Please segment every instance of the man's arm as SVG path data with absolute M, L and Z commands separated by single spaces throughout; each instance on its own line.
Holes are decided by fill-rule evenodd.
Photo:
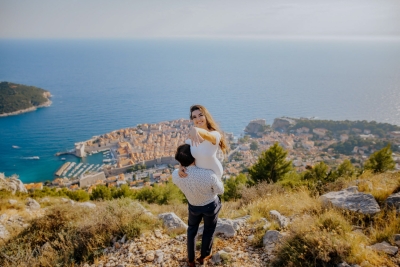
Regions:
M 213 183 L 212 184 L 212 188 L 214 193 L 218 195 L 223 194 L 224 192 L 224 186 L 221 180 L 222 179 L 220 179 L 214 174 L 212 174 Z

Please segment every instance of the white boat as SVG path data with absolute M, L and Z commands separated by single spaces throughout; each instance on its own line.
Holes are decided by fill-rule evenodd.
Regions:
M 62 161 L 65 161 L 67 159 L 65 158 L 61 158 Z
M 20 147 L 15 145 L 12 145 L 12 148 L 16 149 L 20 149 Z
M 32 160 L 30 159 L 35 160 L 39 160 L 40 159 L 39 156 L 34 156 L 30 157 L 22 157 L 22 159 L 27 159 Z

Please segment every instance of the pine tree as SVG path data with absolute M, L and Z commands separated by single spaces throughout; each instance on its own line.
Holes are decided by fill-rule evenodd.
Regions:
M 395 162 L 392 157 L 392 151 L 389 143 L 388 145 L 380 150 L 373 153 L 366 162 L 364 166 L 365 169 L 371 170 L 375 173 L 379 173 L 394 169 L 395 167 Z
M 249 173 L 251 177 L 255 182 L 268 181 L 276 182 L 282 178 L 287 173 L 292 170 L 292 161 L 286 161 L 287 153 L 277 142 L 267 150 L 262 152 L 257 162 L 249 169 Z

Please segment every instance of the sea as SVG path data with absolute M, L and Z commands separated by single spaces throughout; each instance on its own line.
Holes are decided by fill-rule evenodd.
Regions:
M 264 118 L 271 125 L 275 117 L 310 117 L 333 120 L 372 120 L 400 125 L 400 39 L 339 40 L 331 39 L 316 40 L 308 39 L 172 39 L 88 40 L 17 40 L 1 39 L 0 44 L 0 80 L 39 87 L 50 91 L 52 96 L 52 106 L 16 116 L 0 117 L 0 171 L 7 176 L 17 174 L 24 183 L 52 180 L 54 173 L 64 162 L 60 157 L 65 157 L 67 161 L 97 163 L 102 161 L 101 153 L 81 160 L 72 156 L 55 156 L 56 152 L 72 149 L 75 143 L 118 129 L 136 126 L 141 123 L 153 123 L 189 117 L 189 107 L 193 104 L 201 104 L 207 107 L 224 131 L 240 135 L 250 120 Z

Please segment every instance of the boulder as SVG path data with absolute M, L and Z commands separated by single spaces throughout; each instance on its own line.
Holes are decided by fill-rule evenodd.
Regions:
M 164 225 L 170 230 L 182 228 L 187 229 L 188 227 L 175 213 L 171 212 L 169 213 L 167 213 L 159 214 L 158 217 L 163 220 Z
M 9 204 L 13 205 L 17 203 L 17 200 L 11 199 L 8 200 Z
M 332 205 L 336 207 L 360 213 L 369 215 L 373 215 L 380 212 L 380 208 L 378 204 L 372 195 L 359 192 L 356 185 L 348 188 L 341 191 L 336 191 L 325 194 L 320 197 L 324 205 Z
M 277 221 L 280 227 L 281 228 L 285 228 L 289 225 L 290 221 L 289 219 L 282 215 L 277 211 L 275 210 L 271 210 L 270 212 L 270 216 Z
M 9 232 L 7 230 L 4 226 L 5 225 L 0 224 L 0 239 L 5 239 L 9 237 Z
M 284 235 L 279 232 L 280 231 L 272 230 L 268 230 L 263 237 L 263 245 L 266 250 L 270 252 L 271 251 L 275 248 L 276 244 L 278 244 L 284 236 Z
M 78 205 L 83 207 L 92 208 L 96 208 L 96 205 L 94 203 L 88 202 L 81 202 L 83 203 L 79 203 Z
M 217 225 L 215 230 L 215 234 L 222 234 L 227 237 L 233 237 L 236 235 L 236 231 L 233 220 L 228 219 L 224 219 L 218 218 Z M 204 224 L 201 224 L 198 230 L 198 235 L 202 235 L 204 230 Z
M 393 256 L 394 255 L 397 253 L 398 249 L 396 246 L 391 246 L 389 243 L 385 242 L 381 242 L 383 243 L 378 243 L 371 246 L 369 246 L 369 248 L 379 252 L 385 252 L 385 253 Z
M 239 230 L 243 225 L 244 227 L 244 225 L 250 217 L 250 215 L 248 215 L 238 218 L 232 220 L 233 226 L 235 230 Z
M 36 210 L 40 209 L 41 206 L 40 205 L 37 201 L 31 198 L 27 198 L 26 201 L 26 205 L 29 210 Z
M 223 250 L 220 250 L 212 256 L 212 262 L 215 264 L 217 264 L 221 262 L 226 263 L 228 263 L 231 259 L 231 255 L 227 252 Z
M 5 177 L 3 173 L 0 173 L 0 190 L 4 189 L 4 190 L 12 192 L 12 194 L 15 194 L 17 192 L 27 193 L 28 192 L 23 183 L 19 180 L 17 175 L 14 175 L 8 178 Z
M 400 192 L 398 192 L 398 193 L 390 195 L 386 200 L 386 204 L 390 207 L 395 207 L 398 211 L 400 208 Z

